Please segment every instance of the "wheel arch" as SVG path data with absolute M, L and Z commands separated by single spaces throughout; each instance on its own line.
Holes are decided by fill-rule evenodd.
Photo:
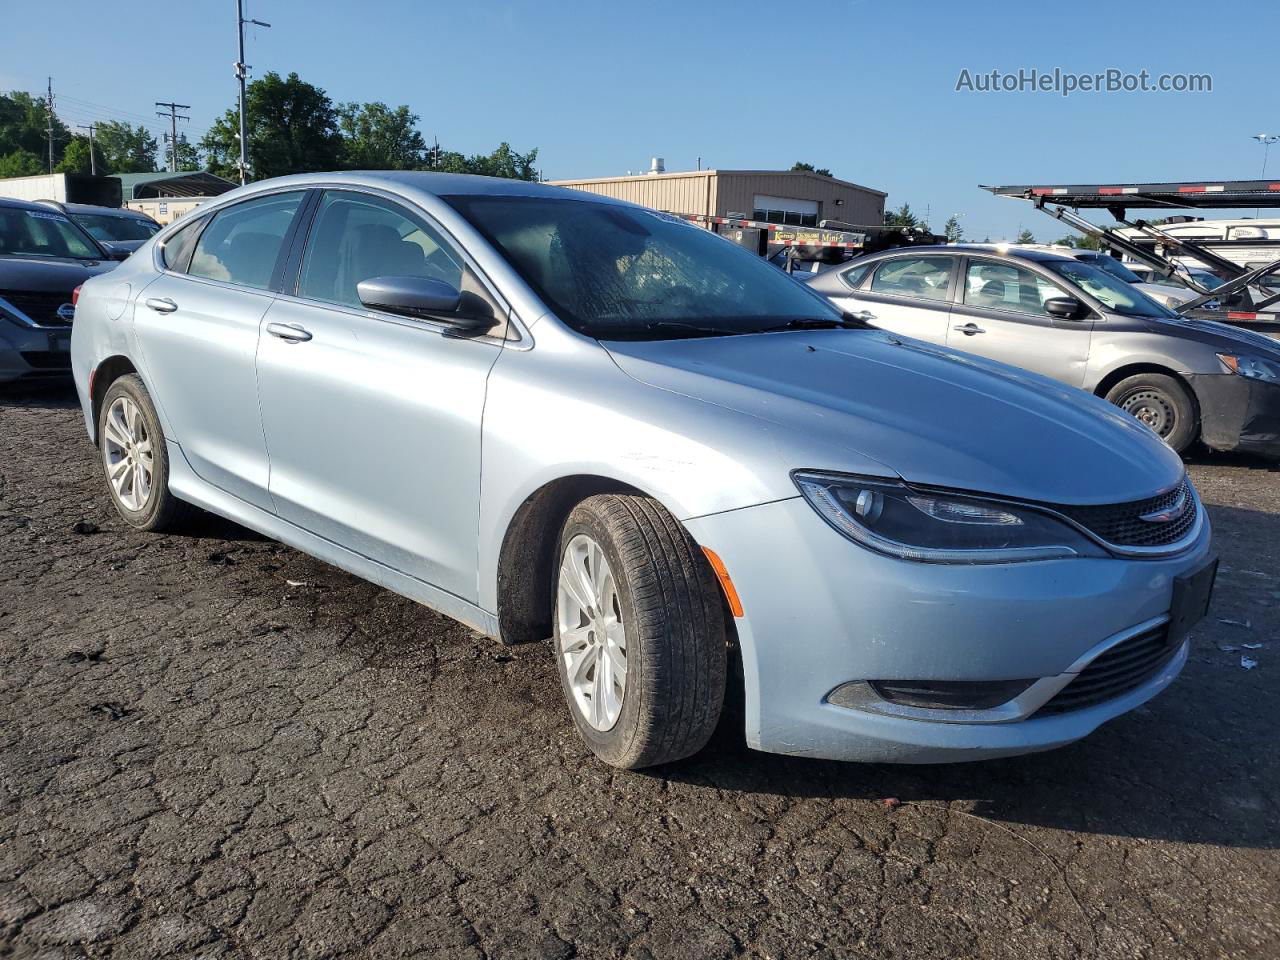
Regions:
M 92 439 L 95 445 L 99 443 L 98 426 L 103 401 L 110 385 L 123 376 L 131 374 L 138 374 L 137 368 L 127 356 L 116 354 L 104 359 L 95 367 L 90 379 L 90 388 L 91 420 L 90 427 Z
M 1200 438 L 1202 429 L 1202 404 L 1195 388 L 1188 378 L 1170 366 L 1159 362 L 1143 361 L 1123 365 L 1109 372 L 1099 381 L 1094 390 L 1096 396 L 1105 399 L 1110 390 L 1123 380 L 1135 375 L 1146 373 L 1160 374 L 1171 378 L 1185 389 L 1194 411 L 1194 431 L 1189 442 L 1193 443 Z
M 500 638 L 506 645 L 539 641 L 550 637 L 554 602 L 554 573 L 559 533 L 570 511 L 584 499 L 604 492 L 646 496 L 652 495 L 622 480 L 596 474 L 574 474 L 548 481 L 531 493 L 515 511 L 505 529 L 497 563 L 497 610 Z

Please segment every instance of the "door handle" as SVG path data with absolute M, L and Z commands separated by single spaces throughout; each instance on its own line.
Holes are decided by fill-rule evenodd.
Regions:
M 272 322 L 266 324 L 266 331 L 271 335 L 290 343 L 306 342 L 312 340 L 312 334 L 300 325 Z
M 175 312 L 178 308 L 177 304 L 171 299 L 167 298 L 146 298 L 145 305 L 152 310 L 161 313 L 170 313 Z
M 845 311 L 849 316 L 856 320 L 867 322 L 876 320 L 877 316 L 873 313 L 867 310 L 859 310 L 857 311 Z
M 973 323 L 968 323 L 963 325 L 955 325 L 953 329 L 968 336 L 971 336 L 987 332 L 982 328 Z

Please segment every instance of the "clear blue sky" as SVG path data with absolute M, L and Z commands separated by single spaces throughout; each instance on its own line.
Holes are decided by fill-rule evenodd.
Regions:
M 838 0 L 791 4 L 770 0 L 437 2 L 433 0 L 248 0 L 248 15 L 274 24 L 250 34 L 247 58 L 255 73 L 295 71 L 337 100 L 405 102 L 421 117 L 421 130 L 449 149 L 486 152 L 504 138 L 520 151 L 535 146 L 546 178 L 606 176 L 645 168 L 651 155 L 664 156 L 669 171 L 695 167 L 784 168 L 801 159 L 888 193 L 891 206 L 907 200 L 936 227 L 958 212 L 969 239 L 1012 237 L 1023 224 L 1047 240 L 1066 232 L 1041 214 L 978 190 L 978 183 L 1077 182 L 1254 177 L 1263 151 L 1251 134 L 1280 131 L 1275 55 L 1280 9 L 1274 0 L 1038 3 Z M 189 102 L 193 140 L 234 100 L 234 0 L 135 0 L 119 4 L 64 0 L 56 4 L 8 3 L 0 88 L 41 91 L 51 71 L 60 112 L 70 123 L 122 118 L 164 129 L 151 104 L 157 100 Z M 1105 70 L 1211 73 L 1212 93 L 957 93 L 960 69 L 976 73 L 1057 68 L 1082 74 Z M 1280 177 L 1279 143 L 1268 171 Z

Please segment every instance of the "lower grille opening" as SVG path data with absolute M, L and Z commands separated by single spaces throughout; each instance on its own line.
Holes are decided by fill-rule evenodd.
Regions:
M 63 351 L 22 351 L 21 356 L 30 366 L 39 370 L 70 370 L 71 366 L 70 353 Z
M 973 710 L 991 709 L 1012 700 L 1028 688 L 1035 681 L 1026 679 L 995 681 L 961 681 L 885 680 L 869 681 L 869 685 L 882 699 L 895 704 L 912 707 L 934 709 Z
M 1178 648 L 1169 644 L 1167 624 L 1117 644 L 1097 657 L 1073 680 L 1039 710 L 1036 715 L 1060 714 L 1089 707 L 1109 701 L 1135 690 L 1151 679 L 1176 655 Z

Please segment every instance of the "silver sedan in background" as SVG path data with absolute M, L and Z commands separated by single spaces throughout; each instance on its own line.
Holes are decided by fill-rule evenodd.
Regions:
M 810 279 L 808 286 L 877 327 L 1028 369 L 1105 398 L 1150 427 L 1179 453 L 1199 441 L 1214 450 L 1236 450 L 1280 459 L 1280 341 L 1222 323 L 1183 317 L 1108 270 L 1049 248 L 980 244 L 951 245 L 893 251 L 861 258 Z
M 585 744 L 607 763 L 630 768 L 676 760 L 701 749 L 717 724 L 728 684 L 742 683 L 746 742 L 761 750 L 833 758 L 914 762 L 965 760 L 1042 750 L 1073 741 L 1166 688 L 1187 660 L 1187 630 L 1205 611 L 1215 570 L 1208 519 L 1178 457 L 1148 430 L 1102 401 L 1037 375 L 868 327 L 737 246 L 688 223 L 632 204 L 536 184 L 442 174 L 347 173 L 284 178 L 234 190 L 162 232 L 114 272 L 83 285 L 74 329 L 72 363 L 89 435 L 98 446 L 106 488 L 124 520 L 142 530 L 177 530 L 194 505 L 227 517 L 430 606 L 506 643 L 551 639 L 568 707 Z

